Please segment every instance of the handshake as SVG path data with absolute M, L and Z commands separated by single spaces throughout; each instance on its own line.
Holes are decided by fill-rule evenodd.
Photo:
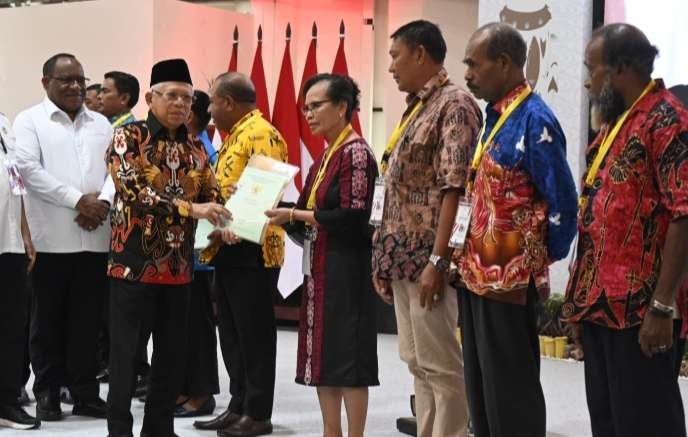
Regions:
M 88 231 L 92 231 L 104 223 L 108 217 L 109 209 L 109 205 L 107 202 L 98 199 L 99 193 L 90 193 L 82 195 L 76 205 L 76 208 L 79 213 L 74 220 L 81 228 Z

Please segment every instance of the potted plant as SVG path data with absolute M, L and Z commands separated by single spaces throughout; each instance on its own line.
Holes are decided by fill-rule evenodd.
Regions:
M 568 340 L 565 329 L 560 319 L 561 309 L 564 303 L 564 295 L 554 293 L 542 305 L 539 327 L 541 353 L 546 356 L 561 358 L 566 358 L 568 355 L 567 350 Z

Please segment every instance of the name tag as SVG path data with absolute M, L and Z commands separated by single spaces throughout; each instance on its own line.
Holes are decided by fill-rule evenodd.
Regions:
M 462 198 L 459 203 L 451 235 L 449 242 L 449 246 L 458 249 L 463 249 L 465 242 L 470 222 L 472 206 L 470 199 Z
M 21 196 L 26 194 L 26 189 L 22 178 L 14 161 L 10 160 L 6 160 L 4 163 L 5 168 L 8 174 L 9 179 L 9 183 L 12 194 L 16 196 Z
M 311 268 L 312 264 L 312 254 L 314 238 L 315 237 L 314 233 L 311 229 L 307 229 L 306 232 L 303 244 L 302 269 L 303 276 L 312 276 Z
M 380 226 L 382 222 L 384 210 L 385 196 L 386 193 L 385 190 L 384 180 L 380 178 L 377 178 L 375 184 L 373 196 L 371 213 L 369 223 L 374 226 Z

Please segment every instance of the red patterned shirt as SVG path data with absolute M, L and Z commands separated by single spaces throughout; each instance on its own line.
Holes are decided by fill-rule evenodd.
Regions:
M 661 256 L 669 223 L 688 214 L 688 112 L 679 101 L 665 89 L 663 83 L 658 79 L 655 89 L 639 101 L 631 111 L 602 164 L 591 188 L 586 190 L 588 197 L 587 205 L 580 210 L 578 223 L 579 237 L 576 258 L 571 275 L 562 312 L 564 321 L 572 322 L 587 321 L 615 329 L 631 328 L 641 323 L 658 280 L 662 262 Z M 588 165 L 592 162 L 609 127 L 604 127 L 588 149 L 586 157 Z
M 504 302 L 525 305 L 527 298 L 527 290 L 531 279 L 544 300 L 549 294 L 549 281 L 548 266 L 551 260 L 562 259 L 567 255 L 576 230 L 576 194 L 575 183 L 566 160 L 566 142 L 564 134 L 553 112 L 537 94 L 530 94 L 509 116 L 487 147 L 476 173 L 475 185 L 472 196 L 471 222 L 464 251 L 455 251 L 453 257 L 464 284 L 471 291 L 484 297 Z M 486 125 L 483 141 L 489 136 L 504 111 L 527 87 L 524 82 L 486 109 Z

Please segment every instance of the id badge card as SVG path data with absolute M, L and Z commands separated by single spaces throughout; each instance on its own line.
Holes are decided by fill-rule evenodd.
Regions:
M 464 197 L 460 199 L 451 235 L 449 242 L 449 246 L 458 249 L 463 249 L 469 227 L 471 216 L 472 204 L 469 199 Z
M 375 182 L 375 184 L 373 196 L 371 213 L 369 223 L 374 226 L 380 226 L 382 222 L 384 210 L 385 198 L 385 189 L 384 180 L 378 177 Z
M 311 270 L 312 260 L 312 253 L 314 236 L 312 230 L 307 229 L 303 244 L 302 267 L 302 272 L 304 276 L 312 276 Z
M 26 194 L 26 190 L 23 179 L 20 174 L 17 167 L 16 163 L 11 160 L 7 160 L 3 163 L 8 174 L 10 188 L 13 195 L 16 196 L 21 196 Z

